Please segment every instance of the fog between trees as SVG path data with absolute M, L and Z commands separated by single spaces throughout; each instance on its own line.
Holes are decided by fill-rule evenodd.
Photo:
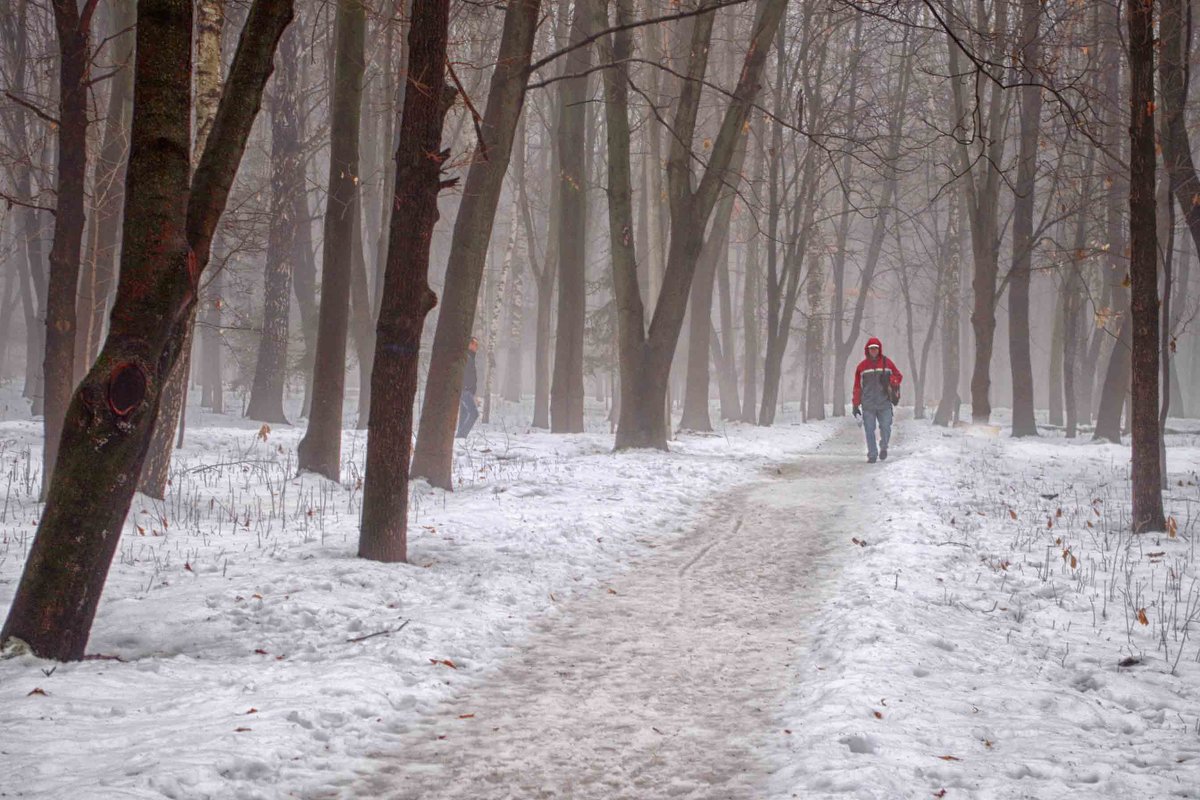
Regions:
M 1050 427 L 1113 440 L 1132 430 L 1135 528 L 1161 529 L 1161 431 L 1168 417 L 1196 414 L 1195 279 L 1200 193 L 1190 149 L 1191 1 L 1133 3 L 1015 0 L 905 2 L 628 0 L 397 3 L 188 0 L 15 0 L 3 7 L 0 269 L 0 378 L 18 387 L 46 428 L 45 515 L 3 636 L 24 639 L 41 655 L 79 659 L 133 490 L 164 495 L 173 442 L 188 435 L 186 409 L 305 427 L 299 468 L 340 479 L 342 428 L 369 429 L 361 556 L 404 561 L 409 473 L 452 489 L 453 438 L 469 338 L 479 338 L 479 393 L 485 422 L 496 403 L 525 403 L 529 425 L 567 434 L 583 430 L 585 406 L 607 408 L 616 448 L 668 448 L 674 430 L 708 431 L 733 422 L 771 426 L 782 403 L 801 402 L 807 420 L 847 414 L 849 382 L 867 336 L 878 336 L 906 376 L 901 404 L 936 425 L 1005 423 L 1017 437 Z

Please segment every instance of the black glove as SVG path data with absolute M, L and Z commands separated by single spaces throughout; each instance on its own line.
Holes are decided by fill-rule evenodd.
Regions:
M 852 408 L 852 413 L 855 418 L 861 418 L 861 407 L 855 404 Z

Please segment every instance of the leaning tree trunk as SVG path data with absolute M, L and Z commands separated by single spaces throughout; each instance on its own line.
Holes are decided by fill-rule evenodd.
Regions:
M 406 92 L 397 153 L 389 243 L 371 375 L 374 386 L 372 396 L 385 401 L 370 407 L 359 557 L 386 562 L 407 561 L 407 519 L 409 463 L 414 425 L 414 404 L 418 379 L 420 342 L 425 317 L 438 301 L 427 281 L 432 232 L 439 217 L 437 203 L 441 182 L 441 169 L 450 152 L 440 149 L 444 119 L 454 99 L 454 90 L 444 85 L 450 0 L 427 0 L 414 4 L 409 35 L 409 79 L 426 90 Z
M 189 190 L 189 152 L 192 7 L 190 0 L 140 0 L 136 33 L 135 106 L 127 180 L 120 279 L 108 337 L 97 361 L 73 396 L 44 510 L 0 640 L 22 639 L 37 656 L 62 660 L 81 660 L 104 583 L 142 467 L 165 381 L 181 353 L 215 226 L 222 213 L 270 72 L 275 46 L 293 11 L 290 0 L 255 0 L 248 15 L 210 141 Z
M 87 163 L 88 101 L 91 56 L 90 29 L 94 2 L 85 5 L 82 16 L 75 0 L 55 0 L 52 4 L 59 49 L 59 111 L 57 151 L 56 208 L 49 274 L 43 378 L 44 415 L 43 492 L 48 486 L 54 465 L 64 418 L 74 385 L 77 292 L 85 224 L 84 204 Z
M 357 193 L 360 110 L 365 58 L 366 12 L 361 0 L 338 0 L 336 21 L 336 60 L 331 111 L 332 122 L 327 204 L 324 229 L 322 283 L 313 382 L 315 388 L 308 426 L 297 452 L 299 470 L 315 472 L 333 480 L 339 479 L 344 395 L 346 371 L 345 365 L 349 312 L 353 227 L 356 222 L 354 207 Z
M 128 147 L 129 112 L 132 104 L 133 73 L 132 60 L 134 40 L 133 29 L 136 19 L 136 3 L 132 0 L 124 0 L 113 6 L 110 28 L 114 33 L 112 61 L 121 66 L 111 80 L 110 93 L 102 143 L 93 173 L 94 212 L 89 221 L 87 269 L 89 274 L 81 281 L 78 304 L 79 334 L 76 338 L 75 383 L 80 380 L 94 361 L 103 340 L 104 322 L 116 281 L 116 265 L 125 164 Z
M 452 488 L 453 445 L 466 356 L 494 220 L 525 96 L 526 81 L 541 0 L 517 0 L 507 6 L 496 68 L 494 72 L 482 121 L 482 138 L 468 173 L 454 227 L 440 313 L 436 327 L 411 474 L 428 479 L 431 484 L 446 489 Z
M 195 304 L 191 304 L 189 313 L 193 315 L 187 326 L 182 354 L 164 386 L 149 451 L 146 457 L 138 490 L 154 498 L 163 498 L 166 491 L 175 433 L 180 427 L 186 402 L 193 339 Z M 224 24 L 225 0 L 202 0 L 197 2 L 196 37 L 195 111 L 196 135 L 191 158 L 194 167 L 210 134 L 221 95 L 221 37 Z
M 1165 526 L 1162 499 L 1162 474 L 1160 462 L 1161 431 L 1159 425 L 1159 326 L 1156 211 L 1155 201 L 1154 70 L 1154 0 L 1142 0 L 1128 5 L 1130 84 L 1130 159 L 1129 164 L 1130 258 L 1132 337 L 1132 525 L 1134 532 L 1161 531 Z
M 586 3 L 576 3 L 569 41 L 576 48 L 566 56 L 565 75 L 578 77 L 563 78 L 559 86 L 557 133 L 558 140 L 560 200 L 559 223 L 559 280 L 554 363 L 550 397 L 551 431 L 558 433 L 575 433 L 584 431 L 584 398 L 583 357 L 586 310 L 586 271 L 587 183 L 585 150 L 588 79 L 587 75 L 591 60 L 591 47 L 581 45 L 590 32 L 592 14 Z
M 301 33 L 299 28 L 294 28 L 283 37 L 278 54 L 280 68 L 276 74 L 275 90 L 271 99 L 272 124 L 271 131 L 271 200 L 263 294 L 263 322 L 252 386 L 246 416 L 263 422 L 288 424 L 283 404 L 287 367 L 292 271 L 291 250 L 298 226 L 308 221 L 295 219 L 293 195 L 305 192 L 303 143 L 299 138 L 299 119 L 302 101 L 297 66 Z

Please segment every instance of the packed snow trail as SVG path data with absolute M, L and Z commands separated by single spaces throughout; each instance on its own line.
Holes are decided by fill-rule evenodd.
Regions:
M 848 426 L 813 453 L 792 464 L 773 469 L 767 479 L 715 500 L 710 516 L 690 533 L 590 594 L 570 603 L 566 613 L 539 625 L 515 654 L 431 715 L 417 722 L 378 756 L 379 772 L 361 777 L 343 796 L 397 798 L 765 798 L 770 775 L 780 767 L 790 733 L 781 720 L 782 705 L 799 678 L 794 667 L 805 622 L 835 588 L 845 542 L 858 527 L 861 497 L 882 465 L 865 464 L 860 428 Z

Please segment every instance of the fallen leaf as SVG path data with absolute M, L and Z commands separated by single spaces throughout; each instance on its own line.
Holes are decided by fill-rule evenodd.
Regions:
M 1148 618 L 1146 612 L 1144 608 L 1138 610 L 1137 617 L 1140 624 L 1145 625 L 1149 624 Z
M 943 788 L 937 792 L 936 791 L 933 795 L 934 798 L 943 798 L 947 795 L 947 790 Z
M 255 655 L 256 654 L 263 655 L 269 655 L 269 654 L 266 650 L 259 648 L 254 650 Z
M 1014 510 L 1010 509 L 1009 510 L 1009 514 L 1012 520 L 1014 520 L 1014 521 L 1018 519 L 1018 515 L 1017 514 Z
M 252 730 L 251 728 L 247 727 L 237 727 L 239 728 L 235 728 L 234 732 L 248 732 Z
M 448 667 L 454 669 L 458 669 L 454 662 L 448 659 L 438 660 L 440 659 L 430 659 L 430 662 L 435 665 L 441 664 Z
M 244 713 L 248 715 L 258 713 L 258 709 L 253 707 L 251 708 Z
M 882 719 L 883 717 L 882 713 L 876 710 L 872 712 L 874 717 L 877 719 Z
M 615 590 L 610 587 L 606 589 L 609 594 L 616 595 L 617 593 Z
M 1175 538 L 1177 534 L 1177 521 L 1173 516 L 1169 516 L 1166 521 L 1167 530 L 1169 538 Z
M 271 431 L 270 425 L 264 423 L 261 427 L 256 435 L 261 441 L 267 441 L 269 435 Z
M 468 714 L 463 714 L 458 716 L 458 719 L 470 719 L 475 717 L 475 713 L 470 713 Z
M 952 755 L 943 755 L 937 757 L 940 759 L 946 761 L 961 761 L 961 759 Z
M 43 696 L 49 696 L 46 691 L 39 687 L 40 688 L 35 688 L 29 692 L 26 696 L 40 695 Z

